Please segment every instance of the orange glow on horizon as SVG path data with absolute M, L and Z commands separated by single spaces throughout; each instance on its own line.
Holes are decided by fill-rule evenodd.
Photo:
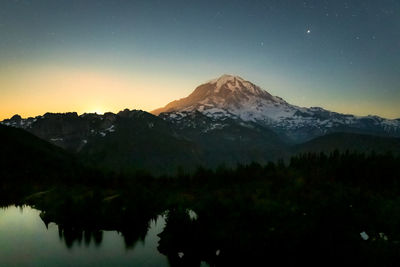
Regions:
M 60 113 L 69 112 L 102 114 L 106 112 L 118 112 L 125 109 L 138 109 L 149 111 L 162 107 L 170 102 L 188 96 L 202 81 L 193 81 L 188 78 L 172 77 L 160 74 L 128 73 L 89 68 L 55 67 L 46 65 L 41 67 L 28 66 L 18 67 L 13 66 L 8 69 L 0 69 L 0 121 L 18 114 L 24 118 L 42 115 L 48 112 Z M 326 109 L 342 113 L 358 115 L 377 115 L 389 118 L 399 118 L 398 112 L 389 105 L 385 105 L 381 103 L 363 102 L 360 98 L 355 105 L 352 99 L 330 99 L 329 95 L 319 94 L 313 99 L 300 99 L 290 90 L 296 86 L 285 80 L 284 84 L 274 83 L 268 84 L 266 89 L 275 95 L 281 96 L 291 104 L 302 106 L 321 106 Z
M 154 80 L 144 75 L 136 76 L 100 71 L 54 68 L 43 68 L 26 72 L 22 75 L 16 72 L 8 73 L 0 73 L 0 84 L 2 88 L 9 88 L 3 91 L 0 100 L 0 121 L 16 114 L 26 117 L 42 115 L 47 112 L 60 112 L 95 113 L 102 114 L 106 112 L 117 112 L 126 108 L 133 109 L 140 109 L 148 111 L 164 106 L 167 102 L 172 101 L 174 97 L 179 98 L 183 88 L 175 87 L 175 83 L 165 78 Z

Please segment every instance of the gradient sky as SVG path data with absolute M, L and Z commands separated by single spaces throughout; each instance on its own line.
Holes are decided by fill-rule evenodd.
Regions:
M 349 1 L 331 0 L 305 1 L 285 0 L 263 1 L 251 0 L 245 1 L 231 0 L 227 1 L 153 0 L 88 1 L 82 0 L 0 0 L 0 120 L 18 113 L 24 117 L 38 115 L 48 112 L 94 112 L 117 111 L 125 108 L 151 110 L 163 106 L 173 100 L 187 96 L 198 85 L 226 73 L 238 75 L 283 98 L 290 103 L 301 106 L 319 106 L 335 111 L 360 115 L 374 114 L 391 118 L 400 118 L 400 0 L 359 0 Z

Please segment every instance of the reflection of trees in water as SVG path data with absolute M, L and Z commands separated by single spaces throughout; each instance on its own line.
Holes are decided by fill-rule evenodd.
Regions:
M 148 231 L 148 226 L 150 219 L 146 222 L 142 221 L 140 222 L 136 221 L 129 225 L 129 228 L 127 227 L 122 230 L 121 233 L 123 237 L 125 244 L 126 248 L 130 249 L 135 247 L 136 243 L 140 240 L 140 241 L 144 241 L 145 238 Z
M 261 221 L 231 221 L 217 206 L 200 211 L 199 216 L 194 216 L 185 208 L 171 208 L 166 215 L 166 225 L 163 232 L 159 234 L 160 240 L 158 246 L 159 252 L 166 255 L 171 266 L 200 266 L 202 261 L 207 262 L 212 266 L 222 264 L 234 264 L 237 256 L 244 258 L 243 252 L 253 256 L 266 254 L 261 249 L 266 248 L 257 241 L 257 233 L 264 228 L 260 225 Z M 58 225 L 58 232 L 60 240 L 64 242 L 67 248 L 71 248 L 75 245 L 91 245 L 100 246 L 103 240 L 103 230 L 115 230 L 123 237 L 126 248 L 133 249 L 139 240 L 144 241 L 149 228 L 150 221 L 156 219 L 159 211 L 152 214 L 148 211 L 139 210 L 132 207 L 126 207 L 122 210 L 116 207 L 112 210 L 100 206 L 96 209 L 102 209 L 102 212 L 91 213 L 89 210 L 84 217 L 80 213 L 84 208 L 72 210 L 57 210 L 43 211 L 40 216 L 47 226 L 51 221 Z M 250 216 L 243 211 L 244 216 Z M 248 252 L 252 249 L 254 253 Z M 263 239 L 260 234 L 259 239 Z M 90 220 L 88 219 L 90 213 Z
M 83 241 L 86 246 L 88 246 L 93 243 L 97 246 L 100 246 L 103 240 L 103 231 L 98 229 L 87 229 L 89 228 L 81 229 L 76 228 L 73 226 L 68 226 L 58 225 L 58 231 L 60 240 L 64 241 L 67 247 L 70 248 L 75 244 L 81 245 Z M 136 244 L 139 240 L 144 242 L 148 229 L 148 224 L 143 224 L 133 223 L 129 229 L 117 230 L 119 229 L 111 229 L 119 232 L 124 240 L 125 246 L 128 250 L 134 248 Z
M 58 225 L 58 231 L 60 240 L 63 240 L 68 248 L 70 248 L 76 243 L 80 245 L 81 245 L 83 241 L 86 246 L 88 246 L 93 242 L 96 246 L 100 245 L 103 239 L 103 231 L 99 230 L 89 230 L 77 229 L 73 227 L 69 226 L 65 227 L 65 226 Z
M 81 207 L 74 209 L 52 209 L 48 211 L 42 211 L 40 216 L 47 228 L 50 221 L 58 225 L 58 232 L 60 240 L 64 241 L 66 246 L 70 248 L 75 244 L 82 244 L 82 240 L 87 247 L 93 243 L 97 246 L 101 245 L 103 238 L 103 231 L 107 230 L 116 231 L 122 235 L 125 245 L 127 249 L 132 249 L 139 240 L 144 241 L 149 228 L 150 221 L 155 219 L 158 214 L 157 211 L 152 212 L 132 209 L 125 207 L 123 209 L 116 207 L 104 206 L 98 205 L 96 213 L 87 208 Z M 81 213 L 85 211 L 84 215 Z

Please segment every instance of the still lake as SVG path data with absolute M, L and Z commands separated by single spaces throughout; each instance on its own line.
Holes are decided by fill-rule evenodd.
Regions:
M 88 243 L 75 241 L 71 247 L 66 246 L 64 241 L 60 238 L 58 226 L 54 223 L 50 223 L 47 228 L 40 216 L 40 211 L 28 206 L 19 207 L 13 206 L 0 209 L 0 266 L 117 266 L 169 266 L 168 260 L 166 256 L 158 252 L 157 248 L 159 240 L 158 234 L 162 232 L 165 225 L 165 215 L 159 215 L 156 220 L 151 220 L 144 241 L 139 241 L 131 248 L 126 248 L 122 235 L 115 231 L 102 231 L 102 239 L 100 243 L 92 242 Z

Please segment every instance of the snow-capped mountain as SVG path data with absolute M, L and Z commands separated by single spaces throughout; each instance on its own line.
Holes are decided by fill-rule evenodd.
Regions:
M 328 133 L 340 131 L 395 136 L 400 136 L 400 120 L 391 120 L 373 116 L 367 116 L 363 117 L 332 112 L 319 107 L 305 108 L 289 104 L 281 98 L 270 94 L 256 85 L 237 76 L 225 75 L 208 82 L 199 86 L 187 97 L 170 103 L 164 107 L 153 111 L 154 115 L 161 115 L 166 120 L 180 124 L 181 119 L 195 112 L 199 112 L 215 120 L 215 127 L 222 127 L 221 120 L 228 118 L 235 119 L 247 123 L 255 123 L 272 129 L 277 133 L 286 137 L 289 142 L 300 143 Z M 187 127 L 191 125 L 186 123 Z

